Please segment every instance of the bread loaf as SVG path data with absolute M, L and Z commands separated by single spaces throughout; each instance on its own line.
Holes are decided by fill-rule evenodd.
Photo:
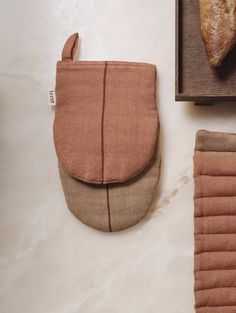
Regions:
M 206 53 L 210 64 L 213 66 L 219 66 L 222 62 L 225 57 L 228 53 L 233 47 L 236 43 L 236 0 L 199 0 L 200 6 L 200 16 L 202 37 L 205 44 Z

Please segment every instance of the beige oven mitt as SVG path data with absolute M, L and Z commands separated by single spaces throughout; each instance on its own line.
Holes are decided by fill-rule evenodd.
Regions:
M 59 163 L 59 170 L 66 201 L 71 212 L 84 223 L 94 228 L 104 231 L 117 231 L 132 226 L 142 219 L 149 209 L 156 192 L 159 177 L 160 159 L 158 149 L 158 142 L 159 126 L 156 105 L 156 66 L 143 63 L 108 61 L 73 61 L 73 57 L 78 41 L 78 36 L 76 32 L 67 40 L 62 53 L 62 61 L 57 62 L 56 85 L 56 104 L 54 126 L 54 141 Z
M 213 132 L 202 130 L 197 132 L 194 160 L 195 192 L 195 289 L 196 313 L 232 313 L 236 312 L 236 134 Z

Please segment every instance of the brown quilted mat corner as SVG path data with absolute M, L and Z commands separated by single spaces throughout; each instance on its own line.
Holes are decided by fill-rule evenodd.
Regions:
M 210 132 L 202 130 L 197 132 L 194 160 L 194 169 L 195 191 L 194 199 L 195 209 L 194 213 L 195 237 L 195 263 L 194 267 L 195 283 L 195 307 L 196 313 L 236 313 L 236 134 L 215 132 Z

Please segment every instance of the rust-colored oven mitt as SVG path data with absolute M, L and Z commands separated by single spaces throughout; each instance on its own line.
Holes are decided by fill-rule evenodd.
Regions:
M 215 132 L 210 132 L 203 130 L 197 131 L 194 161 L 195 191 L 195 281 L 195 291 L 196 313 L 236 313 L 236 134 Z
M 74 61 L 73 57 L 78 41 L 78 34 L 74 34 L 67 40 L 62 53 L 62 61 L 57 62 L 56 85 L 56 105 L 54 127 L 54 141 L 59 163 L 60 176 L 67 204 L 72 213 L 84 223 L 94 228 L 104 231 L 117 231 L 132 226 L 142 219 L 150 208 L 157 189 L 160 166 L 160 159 L 158 149 L 158 143 L 159 125 L 156 104 L 156 66 L 144 63 L 109 61 Z

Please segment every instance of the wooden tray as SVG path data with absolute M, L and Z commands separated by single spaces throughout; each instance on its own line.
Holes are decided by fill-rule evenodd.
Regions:
M 176 0 L 176 101 L 184 101 L 188 100 L 200 102 L 231 101 L 236 101 L 236 47 L 231 51 L 225 59 L 221 67 L 215 69 L 209 66 L 205 52 L 205 48 L 201 36 L 199 14 L 199 0 Z

